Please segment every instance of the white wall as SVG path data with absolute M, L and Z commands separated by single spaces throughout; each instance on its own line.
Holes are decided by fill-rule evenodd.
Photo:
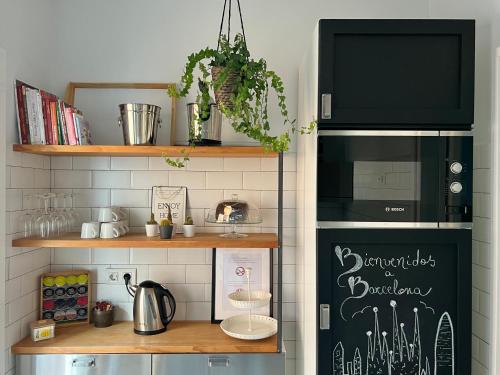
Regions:
M 56 0 L 58 17 L 62 32 L 58 33 L 60 65 L 55 66 L 54 84 L 61 94 L 68 81 L 110 81 L 177 82 L 184 67 L 187 55 L 206 46 L 216 46 L 223 1 L 169 0 L 152 0 L 139 7 L 133 0 L 90 1 Z M 249 49 L 255 56 L 267 58 L 270 69 L 275 70 L 283 77 L 292 118 L 296 118 L 298 67 L 315 24 L 319 18 L 357 18 L 403 17 L 418 18 L 427 16 L 427 2 L 407 0 L 379 0 L 375 1 L 361 0 L 348 1 L 342 0 L 315 0 L 311 1 L 295 0 L 254 0 L 241 2 Z M 242 137 L 226 134 L 225 141 L 248 141 Z M 278 129 L 282 122 L 273 110 L 272 119 Z M 75 27 L 75 15 L 84 22 L 84 27 Z M 184 119 L 185 107 L 181 104 L 177 109 Z M 238 22 L 235 16 L 232 30 L 238 30 Z
M 23 195 L 35 187 L 49 188 L 49 159 L 17 155 L 10 151 L 12 142 L 17 142 L 17 129 L 15 119 L 13 84 L 15 78 L 21 79 L 44 88 L 53 89 L 50 78 L 55 58 L 55 45 L 52 38 L 55 34 L 54 2 L 50 0 L 18 0 L 14 1 L 0 0 L 0 48 L 6 51 L 6 77 L 0 77 L 1 85 L 5 84 L 5 107 L 0 104 L 0 154 L 0 168 L 1 182 L 7 189 L 0 185 L 2 196 L 0 203 L 1 220 L 0 243 L 7 244 L 0 249 L 1 264 L 6 263 L 5 267 L 0 267 L 3 273 L 1 285 L 5 280 L 5 302 L 0 296 L 0 301 L 6 313 L 1 323 L 5 335 L 1 335 L 1 346 L 0 373 L 14 374 L 13 357 L 10 353 L 10 346 L 28 333 L 28 323 L 36 318 L 38 310 L 37 293 L 37 279 L 39 274 L 48 268 L 50 260 L 46 250 L 32 249 L 13 249 L 10 245 L 11 240 L 17 231 L 16 225 L 11 225 L 21 213 L 23 209 Z M 8 204 L 6 213 L 3 203 L 6 195 Z M 5 116 L 6 124 L 1 121 Z M 38 178 L 35 183 L 35 173 Z

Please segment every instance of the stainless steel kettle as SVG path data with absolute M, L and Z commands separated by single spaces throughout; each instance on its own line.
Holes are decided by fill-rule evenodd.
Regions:
M 166 331 L 168 325 L 174 317 L 176 308 L 176 302 L 171 292 L 160 284 L 153 281 L 144 281 L 137 286 L 129 286 L 129 279 L 124 280 L 128 291 L 134 298 L 133 308 L 134 328 L 134 333 L 141 335 L 152 335 L 161 333 Z

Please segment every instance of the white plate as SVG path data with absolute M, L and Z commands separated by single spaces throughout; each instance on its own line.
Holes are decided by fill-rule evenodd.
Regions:
M 250 291 L 250 298 L 247 290 L 242 290 L 240 291 L 234 292 L 228 295 L 229 300 L 232 305 L 237 308 L 242 309 L 254 309 L 262 307 L 268 305 L 272 294 L 263 290 Z
M 277 320 L 271 317 L 259 315 L 251 315 L 250 317 L 252 325 L 252 331 L 248 331 L 248 315 L 239 315 L 228 318 L 221 322 L 220 326 L 224 333 L 235 338 L 245 340 L 258 340 L 270 337 L 277 333 Z

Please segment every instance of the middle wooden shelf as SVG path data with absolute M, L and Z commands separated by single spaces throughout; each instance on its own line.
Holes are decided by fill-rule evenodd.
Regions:
M 42 238 L 38 237 L 34 237 L 15 239 L 11 242 L 13 247 L 52 248 L 123 248 L 127 247 L 132 248 L 269 248 L 278 248 L 278 239 L 276 233 L 252 233 L 245 237 L 233 239 L 220 237 L 218 233 L 198 233 L 195 237 L 187 238 L 181 235 L 176 235 L 175 238 L 167 240 L 156 237 L 148 237 L 142 233 L 130 233 L 121 237 L 110 239 L 84 239 L 80 238 L 80 233 L 77 232 L 73 233 L 68 233 L 58 237 Z

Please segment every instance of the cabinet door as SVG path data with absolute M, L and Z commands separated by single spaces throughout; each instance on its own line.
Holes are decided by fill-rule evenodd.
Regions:
M 16 364 L 19 374 L 26 375 L 45 375 L 49 374 L 66 375 L 113 375 L 117 374 L 124 375 L 146 375 L 150 373 L 151 369 L 151 354 L 128 354 L 126 355 L 18 355 Z
M 352 229 L 348 230 L 318 230 L 318 374 L 325 375 L 403 374 L 408 375 L 471 375 L 471 230 L 364 230 Z
M 319 26 L 319 102 L 318 116 L 320 127 L 327 128 L 333 124 L 360 128 L 375 127 L 422 128 L 435 126 L 439 123 L 441 128 L 463 128 L 473 123 L 474 90 L 474 21 L 440 20 L 321 20 Z
M 277 354 L 249 354 L 213 355 L 191 354 L 179 354 L 153 355 L 153 375 L 182 375 L 186 374 L 197 375 L 285 375 L 285 353 Z

